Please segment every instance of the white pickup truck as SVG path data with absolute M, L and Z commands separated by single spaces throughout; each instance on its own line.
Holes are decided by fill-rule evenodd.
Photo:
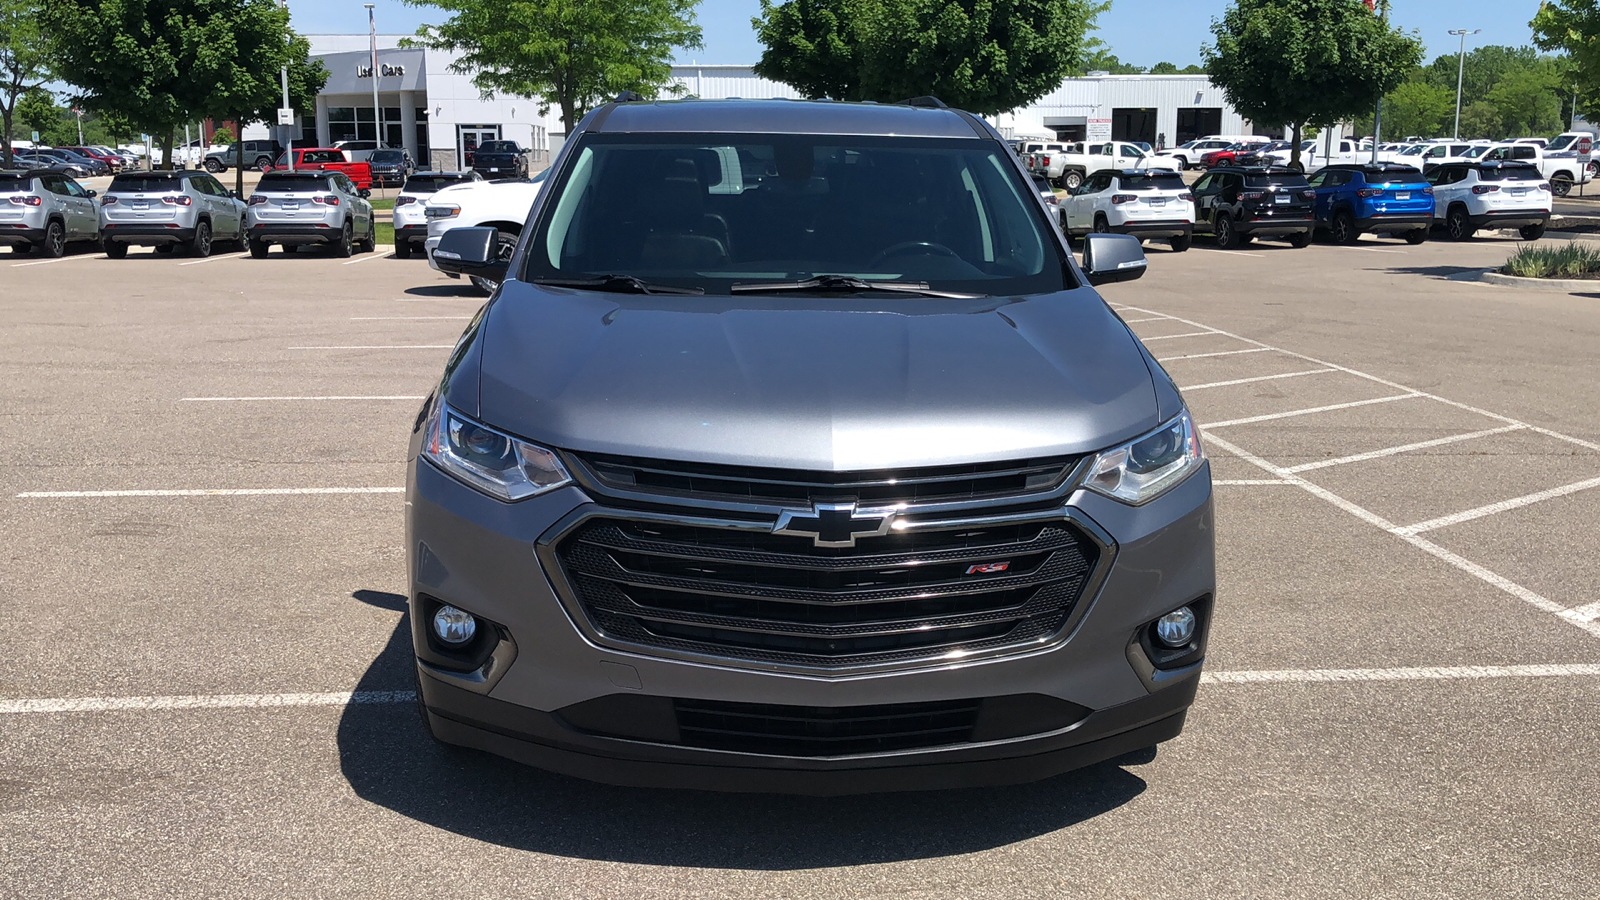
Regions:
M 424 245 L 430 267 L 440 270 L 432 255 L 443 234 L 455 227 L 488 226 L 498 228 L 500 235 L 500 253 L 506 258 L 511 254 L 549 170 L 545 169 L 524 181 L 478 181 L 445 188 L 431 195 L 422 209 L 428 224 L 428 235 Z M 471 275 L 471 283 L 486 293 L 491 293 L 499 287 L 495 281 Z
M 1328 165 L 1341 164 L 1356 164 L 1370 159 L 1370 149 L 1364 154 L 1356 141 L 1345 139 L 1334 140 L 1326 144 L 1320 139 L 1302 140 L 1300 151 L 1300 158 L 1297 165 L 1301 172 L 1312 173 Z M 1267 154 L 1279 165 L 1291 166 L 1292 148 L 1287 148 Z
M 1481 156 L 1482 160 L 1514 161 L 1527 162 L 1535 165 L 1550 184 L 1551 193 L 1557 198 L 1567 196 L 1574 184 L 1588 183 L 1593 177 L 1589 164 L 1589 154 L 1583 152 L 1584 142 L 1574 140 L 1569 147 L 1564 143 L 1562 149 L 1550 150 L 1531 143 L 1510 143 L 1493 147 Z
M 1029 157 L 1029 170 L 1068 190 L 1076 190 L 1090 174 L 1107 169 L 1119 170 L 1130 169 L 1179 171 L 1180 164 L 1169 157 L 1161 157 L 1132 143 L 1120 141 L 1077 143 L 1068 146 L 1066 152 L 1040 151 Z

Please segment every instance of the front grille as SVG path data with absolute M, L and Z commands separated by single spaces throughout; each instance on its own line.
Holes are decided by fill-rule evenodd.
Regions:
M 559 564 L 585 617 L 601 635 L 623 643 L 680 652 L 814 668 L 840 668 L 911 662 L 989 651 L 1043 641 L 1062 630 L 1099 560 L 1099 546 L 1067 520 L 904 532 L 860 539 L 852 548 L 815 548 L 809 539 L 742 529 L 664 524 L 620 518 L 594 518 L 583 523 L 556 545 Z M 971 567 L 1002 564 L 1004 571 L 968 574 Z
M 816 502 L 853 500 L 866 507 L 939 502 L 963 502 L 1046 493 L 1064 484 L 1078 458 L 1064 457 L 890 471 L 826 472 L 727 466 L 604 456 L 585 456 L 582 462 L 604 488 L 676 498 L 690 497 L 804 507 Z
M 979 715 L 979 699 L 848 707 L 809 707 L 678 699 L 674 704 L 681 745 L 707 749 L 771 755 L 814 757 L 888 752 L 969 742 Z

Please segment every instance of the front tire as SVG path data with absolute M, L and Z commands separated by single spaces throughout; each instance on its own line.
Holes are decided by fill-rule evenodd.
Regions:
M 1215 218 L 1213 228 L 1217 246 L 1221 249 L 1234 249 L 1241 246 L 1242 242 L 1232 223 L 1231 217 L 1223 213 Z
M 1172 252 L 1186 252 L 1192 245 L 1193 239 L 1192 234 L 1185 234 L 1172 237 L 1169 241 Z
M 1353 215 L 1347 210 L 1339 210 L 1333 217 L 1329 227 L 1330 235 L 1334 243 L 1341 245 L 1351 245 L 1357 242 L 1359 234 L 1356 228 Z
M 342 226 L 339 239 L 333 248 L 334 255 L 340 258 L 348 258 L 352 256 L 353 250 L 353 225 L 348 219 Z
M 216 174 L 223 172 L 226 167 L 216 159 L 207 159 L 203 164 L 205 169 L 209 172 Z
M 1454 241 L 1466 241 L 1472 239 L 1476 230 L 1471 224 L 1466 208 L 1457 205 L 1449 210 L 1446 220 L 1446 230 L 1450 239 Z
M 187 248 L 188 255 L 198 258 L 205 258 L 211 256 L 213 245 L 210 222 L 202 221 L 197 224 L 194 238 L 188 243 Z
M 1519 234 L 1523 240 L 1532 241 L 1539 240 L 1545 233 L 1547 227 L 1547 223 L 1541 222 L 1535 224 L 1524 226 L 1519 229 Z
M 50 258 L 59 258 L 65 255 L 66 248 L 65 231 L 61 221 L 51 220 L 48 225 L 43 246 L 44 255 Z

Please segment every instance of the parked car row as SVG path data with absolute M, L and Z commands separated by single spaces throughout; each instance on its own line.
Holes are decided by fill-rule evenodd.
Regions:
M 325 245 L 339 256 L 376 249 L 376 220 L 368 198 L 370 193 L 340 171 L 271 172 L 263 176 L 247 202 L 204 170 L 118 173 L 102 197 L 63 174 L 45 169 L 0 172 L 0 243 L 23 255 L 37 250 L 49 257 L 61 257 L 74 242 L 97 242 L 113 260 L 125 257 L 130 246 L 152 246 L 159 254 L 180 250 L 197 257 L 208 257 L 219 243 L 231 243 L 261 258 L 273 244 L 289 250 L 304 245 Z
M 1451 240 L 1470 240 L 1481 228 L 1516 229 L 1524 240 L 1536 240 L 1545 233 L 1552 210 L 1552 184 L 1533 163 L 1513 159 L 1455 161 L 1423 171 L 1417 167 L 1395 163 L 1329 164 L 1310 176 L 1285 166 L 1217 166 L 1188 187 L 1176 172 L 1129 169 L 1099 171 L 1064 199 L 1048 203 L 1069 238 L 1091 233 L 1117 233 L 1168 240 L 1174 251 L 1188 250 L 1195 234 L 1211 235 L 1220 249 L 1235 249 L 1256 238 L 1281 239 L 1301 249 L 1319 235 L 1336 244 L 1353 244 L 1363 233 L 1400 237 L 1413 244 L 1423 243 L 1436 228 Z

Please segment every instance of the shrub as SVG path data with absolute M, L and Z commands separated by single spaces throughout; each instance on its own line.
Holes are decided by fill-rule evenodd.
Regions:
M 1540 245 L 1519 245 L 1507 260 L 1502 270 L 1505 274 L 1523 277 L 1538 278 L 1578 278 L 1600 274 L 1600 250 L 1581 240 L 1573 240 L 1556 247 Z

